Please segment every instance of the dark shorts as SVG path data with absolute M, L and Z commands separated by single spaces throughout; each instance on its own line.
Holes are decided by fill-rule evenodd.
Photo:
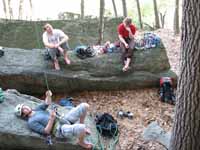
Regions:
M 124 47 L 126 46 L 121 42 L 120 41 L 120 46 L 122 53 L 122 58 L 121 56 L 122 62 L 124 65 L 124 60 L 126 60 L 128 58 L 132 58 L 133 54 L 133 50 L 135 46 L 135 42 L 134 39 L 130 39 L 128 38 L 124 40 L 128 43 L 129 47 L 128 49 Z
M 61 55 L 59 50 L 56 48 L 47 48 L 47 52 L 48 51 L 51 58 L 53 60 Z M 64 52 L 66 52 L 69 48 L 68 43 L 64 43 L 59 47 L 63 48 Z

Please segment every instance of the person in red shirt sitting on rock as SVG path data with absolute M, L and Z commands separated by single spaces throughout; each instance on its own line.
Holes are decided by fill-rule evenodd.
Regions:
M 133 51 L 135 44 L 134 40 L 134 36 L 136 32 L 136 28 L 134 24 L 132 24 L 132 19 L 130 17 L 126 17 L 121 24 L 118 25 L 118 35 L 120 42 L 120 47 L 122 51 L 122 59 L 123 65 L 124 65 L 122 70 L 125 72 L 126 71 L 130 68 L 130 66 L 133 54 Z

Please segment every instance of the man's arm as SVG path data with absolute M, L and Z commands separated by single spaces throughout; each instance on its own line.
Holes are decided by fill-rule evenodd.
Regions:
M 128 47 L 128 45 L 122 36 L 122 35 L 119 34 L 118 36 L 120 41 L 124 44 L 127 49 Z
M 50 134 L 55 120 L 56 116 L 56 114 L 54 110 L 53 110 L 50 115 L 50 119 L 49 119 L 48 123 L 44 129 L 44 131 L 46 134 Z
M 55 46 L 57 48 L 64 43 L 68 41 L 69 38 L 63 31 L 58 29 L 57 31 L 57 35 L 58 33 L 60 38 L 59 44 L 58 42 Z
M 45 95 L 46 93 L 45 104 L 50 105 L 52 102 L 52 94 L 51 90 L 50 90 L 46 91 Z
M 58 44 L 59 46 L 68 41 L 69 38 L 65 33 L 61 40 Z
M 129 38 L 133 39 L 134 38 L 134 34 L 132 32 L 130 27 L 126 27 L 126 29 L 129 33 Z
M 43 37 L 43 45 L 44 43 L 45 47 L 50 48 L 55 48 L 55 45 L 48 42 L 48 39 L 46 35 L 45 34 L 44 32 L 42 39 Z
M 41 123 L 36 120 L 29 122 L 28 123 L 29 128 L 35 132 L 43 135 L 47 135 L 50 134 L 54 123 L 55 117 L 56 115 L 54 111 L 52 111 L 50 115 L 49 121 L 48 122 L 46 126 L 46 127 L 41 124 Z

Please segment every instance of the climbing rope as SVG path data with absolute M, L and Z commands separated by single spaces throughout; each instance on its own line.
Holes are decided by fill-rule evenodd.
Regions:
M 47 76 L 45 72 L 44 72 L 45 84 L 46 84 L 47 90 L 49 90 L 49 86 Z

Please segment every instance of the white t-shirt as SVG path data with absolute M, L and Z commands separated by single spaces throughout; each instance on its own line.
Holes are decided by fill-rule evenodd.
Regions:
M 58 29 L 53 29 L 52 33 L 53 31 L 52 35 L 50 35 L 45 31 L 43 34 L 43 42 L 46 43 L 56 44 L 59 43 L 60 40 L 65 36 L 64 32 Z

